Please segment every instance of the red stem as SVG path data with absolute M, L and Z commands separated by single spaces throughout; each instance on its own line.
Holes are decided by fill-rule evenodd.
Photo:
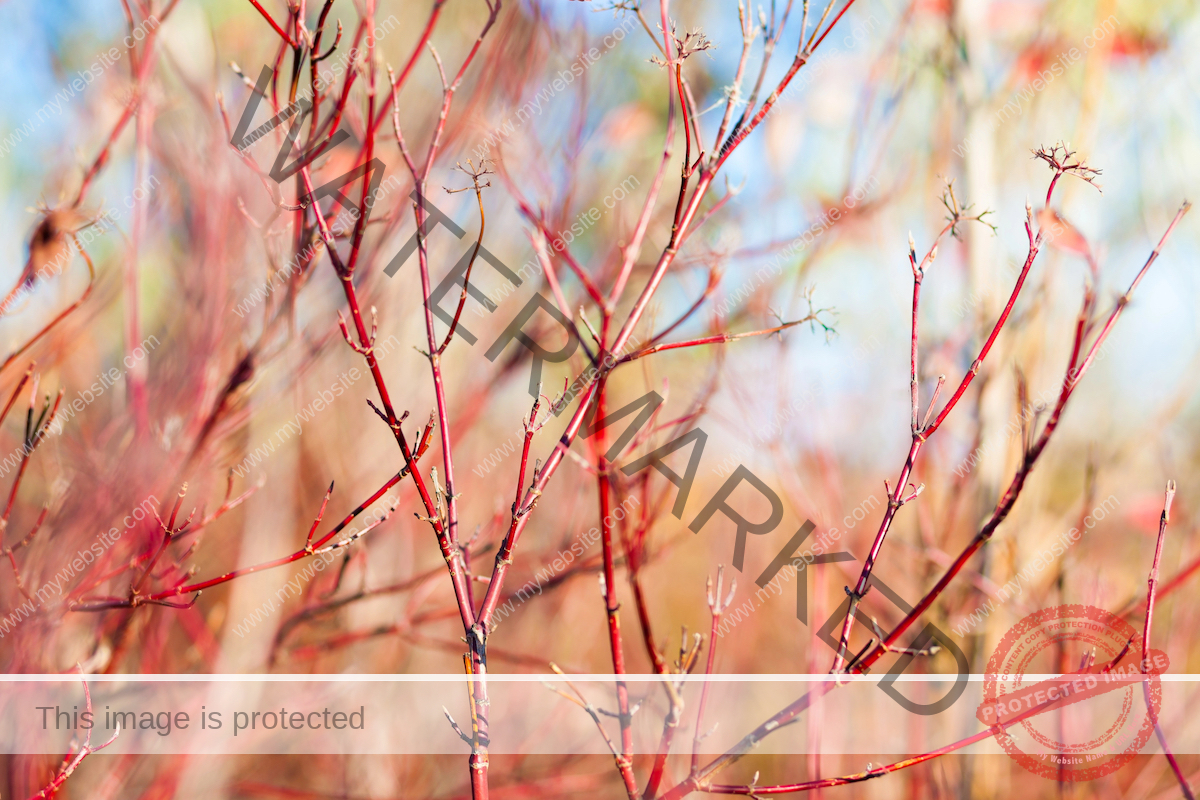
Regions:
M 614 561 L 609 465 L 604 456 L 606 442 L 605 429 L 601 428 L 595 436 L 596 457 L 604 584 L 604 595 L 610 648 L 614 674 L 621 677 L 627 673 L 621 636 Z M 631 798 L 636 797 L 637 787 L 632 771 L 631 757 L 633 746 L 628 689 L 627 684 L 618 676 L 616 686 L 621 739 L 621 755 L 617 763 Z M 606 411 L 605 382 L 602 378 L 597 389 L 596 420 L 604 420 Z M 607 337 L 607 319 L 601 334 L 602 341 Z
M 904 495 L 918 455 L 923 444 L 939 427 L 956 405 L 972 382 L 1009 317 L 1039 250 L 1042 234 L 1040 230 L 1035 239 L 1031 234 L 1026 259 L 1005 307 L 998 318 L 984 344 L 954 394 L 931 424 L 919 429 L 917 398 L 917 352 L 919 292 L 925 266 L 933 260 L 937 242 L 918 266 L 910 247 L 910 260 L 913 264 L 914 279 L 911 352 L 912 442 L 907 458 L 896 480 L 896 485 L 850 600 L 832 667 L 830 672 L 840 672 L 843 668 L 858 604 L 868 589 L 872 571 L 896 513 L 905 502 Z M 1062 173 L 1058 171 L 1051 181 L 1047 197 L 1047 207 L 1056 181 Z M 939 234 L 938 239 L 957 222 L 958 215 L 956 210 L 950 224 Z
M 984 543 L 988 540 L 1011 510 L 1021 492 L 1033 466 L 1045 448 L 1058 423 L 1065 405 L 1112 328 L 1112 324 L 1106 324 L 1081 365 L 1071 364 L 1056 406 L 1038 440 L 1026 455 L 1021 466 L 987 522 L 972 541 L 954 561 L 934 587 L 923 597 L 887 637 L 854 664 L 853 671 L 861 674 L 886 653 L 905 631 L 920 619 Z M 678 800 L 700 787 L 707 777 L 738 760 L 773 730 L 793 720 L 806 710 L 812 702 L 838 686 L 837 681 L 825 681 L 758 726 L 735 746 L 662 796 L 661 800 Z M 1110 323 L 1127 303 L 1132 291 L 1143 278 L 1148 268 L 1156 259 L 1169 235 L 1191 205 L 1184 203 L 1127 292 L 1118 302 L 1110 318 Z M 1077 325 L 1075 341 L 1072 350 L 1077 358 L 1086 326 Z M 1084 307 L 1090 307 L 1090 298 L 1085 298 Z
M 702 172 L 685 211 L 680 220 L 680 238 L 685 236 L 700 205 L 720 166 L 733 150 L 761 120 L 806 61 L 798 57 L 746 130 L 727 147 L 712 170 Z M 592 382 L 583 392 L 578 406 L 558 443 L 535 478 L 533 486 L 525 493 L 526 506 L 539 496 L 565 457 L 565 453 L 577 436 L 598 385 Z M 523 515 L 511 525 L 497 554 L 496 563 L 479 615 L 480 626 L 486 630 L 500 600 L 503 582 L 508 572 L 513 551 L 527 522 L 528 515 Z M 631 336 L 677 254 L 677 248 L 667 247 L 660 256 L 646 285 L 633 305 L 625 322 L 609 348 L 609 352 L 621 352 Z M 663 15 L 666 16 L 666 2 L 663 2 Z M 664 26 L 664 39 L 669 28 Z
M 406 474 L 406 469 L 394 476 L 372 495 L 317 541 L 287 556 L 247 567 L 237 569 L 219 576 L 192 584 L 181 584 L 173 588 L 145 596 L 144 601 L 158 601 L 177 597 L 206 589 L 229 581 L 239 577 L 291 563 L 312 555 L 312 551 L 325 545 L 359 515 L 386 493 L 388 489 L 397 484 Z M 131 606 L 130 599 L 118 599 L 95 603 L 89 603 L 85 598 L 72 606 L 72 610 L 81 611 L 96 611 Z
M 415 63 L 426 48 L 446 0 L 434 0 L 430 15 L 421 35 L 413 49 L 412 54 L 402 70 L 391 85 L 392 90 L 388 94 L 388 99 L 379 110 L 372 120 L 370 128 L 367 132 L 366 139 L 372 139 L 388 112 L 393 99 L 405 83 L 415 65 Z
M 699 771 L 699 748 L 703 735 L 702 723 L 707 703 L 710 685 L 710 681 L 705 681 L 702 688 L 698 707 L 693 740 L 693 751 L 691 757 L 691 774 Z M 710 676 L 714 673 L 717 633 L 722 611 L 715 609 L 712 614 L 709 643 L 706 665 L 705 675 Z M 716 599 L 719 604 L 720 587 L 718 587 L 718 595 Z
M 1150 644 L 1156 588 L 1160 561 L 1171 507 L 1175 492 L 1175 481 L 1168 481 L 1163 509 L 1160 519 L 1160 523 L 1153 562 L 1149 576 L 1142 644 L 1142 673 L 1147 674 L 1150 655 Z M 1169 745 L 1156 715 L 1151 699 L 1149 681 L 1142 683 L 1148 713 L 1152 720 L 1157 738 L 1185 797 L 1189 800 L 1195 800 L 1195 796 L 1190 787 Z
M 257 0 L 249 0 L 252 6 L 259 11 L 259 12 L 286 43 L 289 46 L 295 49 L 300 48 L 288 33 L 283 30 Z

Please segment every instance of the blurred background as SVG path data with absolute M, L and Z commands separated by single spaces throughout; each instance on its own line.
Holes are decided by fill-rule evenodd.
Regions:
M 654 354 L 618 371 L 608 384 L 612 410 L 655 390 L 666 399 L 651 427 L 617 461 L 622 464 L 696 427 L 708 435 L 684 517 L 671 516 L 676 488 L 652 470 L 615 481 L 617 501 L 637 510 L 619 525 L 618 594 L 629 671 L 653 671 L 643 637 L 674 659 L 683 627 L 711 646 L 705 579 L 731 567 L 735 525 L 719 515 L 694 534 L 688 524 L 740 463 L 783 498 L 783 523 L 750 541 L 716 653 L 716 673 L 826 673 L 834 653 L 817 635 L 857 578 L 909 445 L 910 233 L 921 257 L 946 223 L 945 191 L 995 227 L 968 222 L 942 241 L 922 289 L 920 388 L 924 408 L 940 374 L 956 387 L 1008 298 L 1026 253 L 1025 206 L 1057 233 L 1042 247 L 1010 319 L 972 388 L 923 452 L 912 479 L 926 489 L 897 515 L 875 575 L 914 604 L 979 530 L 1021 463 L 1021 421 L 1042 426 L 1061 382 L 1089 275 L 1105 315 L 1133 279 L 1200 176 L 1200 16 L 1192 2 L 857 0 L 758 128 L 725 162 L 701 217 L 634 334 L 645 342 L 707 296 L 667 340 L 765 329 L 818 312 L 815 320 L 774 335 Z M 322 531 L 351 512 L 404 465 L 383 423 L 367 405 L 376 389 L 336 324 L 346 302 L 325 253 L 292 273 L 297 241 L 272 192 L 228 143 L 261 68 L 280 57 L 280 38 L 249 2 L 181 0 L 149 25 L 139 3 L 1 2 L 0 209 L 4 227 L 0 340 L 11 354 L 0 375 L 4 398 L 37 361 L 0 433 L 6 547 L 13 574 L 0 580 L 6 672 L 100 672 L 461 673 L 464 643 L 445 566 L 410 480 L 395 484 L 361 520 L 396 510 L 315 577 L 302 560 L 212 587 L 187 608 L 78 609 L 99 597 L 122 597 L 162 534 L 152 515 L 127 521 L 147 501 L 164 520 L 186 482 L 182 511 L 203 529 L 165 554 L 151 584 L 197 581 L 296 552 L 334 482 Z M 463 538 L 472 537 L 473 572 L 486 577 L 509 521 L 529 396 L 529 351 L 511 344 L 494 360 L 484 354 L 535 292 L 556 296 L 533 247 L 527 209 L 537 209 L 550 231 L 573 231 L 570 252 L 601 285 L 610 287 L 661 162 L 669 109 L 657 4 L 507 0 L 457 92 L 429 178 L 429 200 L 466 233 L 436 227 L 427 237 L 435 286 L 480 234 L 479 208 L 462 165 L 488 163 L 483 246 L 523 282 L 515 287 L 492 264 L 477 262 L 471 280 L 495 309 L 471 296 L 444 360 Z M 928 614 L 980 673 L 1005 632 L 1033 610 L 1070 602 L 1130 613 L 1144 595 L 1166 480 L 1178 482 L 1153 638 L 1178 672 L 1194 672 L 1196 534 L 1200 337 L 1195 308 L 1200 221 L 1182 220 L 1087 374 L 1011 516 Z M 491 672 L 612 672 L 603 595 L 593 447 L 578 442 L 541 499 L 516 553 L 489 648 Z M 94 757 L 64 784 L 64 797 L 451 797 L 469 792 L 464 757 Z M 380 366 L 410 432 L 435 412 L 415 255 L 389 279 L 382 271 L 413 234 L 412 187 L 388 113 L 374 146 L 386 169 L 355 282 L 363 307 L 377 309 Z M 1162 758 L 1147 756 L 1100 780 L 1071 785 L 1030 775 L 1004 756 L 960 755 L 825 795 L 897 797 L 1170 797 L 1179 791 Z M 710 151 L 743 50 L 737 3 L 672 2 L 678 37 L 699 28 L 713 46 L 688 57 L 683 70 L 698 108 L 703 148 Z M 493 792 L 503 797 L 624 792 L 608 757 L 493 757 Z M 754 581 L 806 519 L 858 560 L 812 567 L 805 622 L 797 619 L 792 584 L 764 599 Z M 437 65 L 427 52 L 417 59 L 397 103 L 407 146 L 421 164 L 443 101 Z M 407 63 L 431 13 L 428 2 L 373 2 L 378 79 Z M 670 237 L 684 136 L 677 124 L 673 155 L 616 319 L 623 320 Z M 861 756 L 808 755 L 744 758 L 721 779 L 781 783 L 860 770 Z M 483 0 L 449 0 L 430 39 L 452 77 L 488 18 Z M 367 130 L 365 78 L 352 87 L 342 125 L 353 141 L 315 163 L 318 184 L 346 173 Z M 1094 186 L 1067 175 L 1042 213 L 1052 172 L 1032 152 L 1062 141 L 1100 173 Z M 5 756 L 6 795 L 28 797 L 55 776 L 55 757 Z M 55 423 L 28 460 L 21 456 L 29 392 L 65 392 Z M 366 5 L 337 0 L 330 14 L 346 31 L 329 67 L 369 71 L 365 56 L 345 58 Z M 800 38 L 797 5 L 763 80 L 764 97 L 788 69 Z M 61 580 L 64 560 L 110 530 L 122 531 L 95 562 Z M 599 318 L 581 283 L 556 256 L 557 280 L 571 307 Z M 542 370 L 550 398 L 587 366 L 580 353 Z M 549 455 L 571 413 L 551 418 L 534 438 L 530 464 Z M 888 629 L 904 615 L 875 592 L 862 612 Z M 756 29 L 738 102 L 754 87 L 765 36 Z M 247 152 L 265 173 L 282 141 L 282 127 Z M 785 12 L 779 0 L 742 11 L 769 29 Z M 1074 527 L 1084 535 L 1040 568 L 1037 557 Z M 769 507 L 744 486 L 733 496 L 752 520 Z M 954 673 L 954 659 L 944 650 L 913 669 Z M 65 230 L 78 230 L 96 270 L 69 252 Z M 538 339 L 557 349 L 563 333 L 542 318 Z M 32 344 L 28 341 L 84 295 L 83 302 Z M 438 434 L 423 469 L 442 464 Z M 263 4 L 276 21 L 288 17 L 284 2 Z M 29 264 L 60 264 L 30 282 Z M 577 542 L 584 555 L 553 566 Z M 1200 766 L 1182 745 L 1186 772 Z M 873 634 L 856 629 L 854 652 Z M 453 313 L 458 286 L 440 304 Z

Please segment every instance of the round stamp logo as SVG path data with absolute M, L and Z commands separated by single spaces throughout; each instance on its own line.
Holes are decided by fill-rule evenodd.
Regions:
M 1031 613 L 1005 634 L 986 666 L 983 699 L 976 714 L 979 720 L 995 730 L 996 739 L 1010 756 L 1029 772 L 1059 781 L 1087 781 L 1114 773 L 1139 753 L 1152 734 L 1162 701 L 1160 674 L 1168 668 L 1167 655 L 1159 650 L 1141 653 L 1141 632 L 1119 617 L 1103 609 L 1084 605 L 1064 605 Z M 1153 708 L 1153 718 L 1147 710 L 1147 701 Z

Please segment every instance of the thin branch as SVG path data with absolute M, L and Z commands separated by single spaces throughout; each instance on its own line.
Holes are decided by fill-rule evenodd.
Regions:
M 1177 486 L 1173 480 L 1167 482 L 1163 509 L 1161 515 L 1154 557 L 1148 580 L 1146 611 L 1142 642 L 1142 674 L 1148 673 L 1150 654 L 1150 643 L 1155 597 L 1160 561 L 1172 504 Z M 1151 689 L 1148 681 L 1143 681 L 1143 691 L 1148 713 L 1153 723 L 1156 736 L 1185 797 L 1189 800 L 1195 800 L 1195 796 L 1182 770 L 1169 745 L 1158 719 L 1151 698 Z
M 717 580 L 714 594 L 711 576 L 707 581 L 707 599 L 711 617 L 710 637 L 705 672 L 706 678 L 714 675 L 717 635 L 720 620 L 724 612 L 732 602 L 736 588 L 736 579 L 731 579 L 728 595 L 722 600 L 723 565 L 718 565 Z M 709 733 L 704 733 L 702 727 L 711 681 L 705 681 L 701 691 L 694 731 L 690 770 L 693 775 L 699 771 L 699 745 Z
M 1075 362 L 1082 347 L 1082 339 L 1086 326 L 1081 322 L 1077 326 L 1072 358 L 1055 408 L 1033 447 L 1025 454 L 1020 467 L 989 518 L 969 544 L 952 563 L 935 585 L 892 630 L 885 639 L 860 658 L 852 659 L 852 671 L 862 674 L 898 642 L 899 637 L 921 618 L 1006 518 L 1019 498 L 1031 471 L 1056 429 L 1062 413 L 1074 390 L 1092 362 L 1090 358 L 1102 345 L 1112 326 L 1106 324 L 1092 346 L 1087 359 L 1077 366 Z M 729 751 L 710 762 L 699 771 L 663 795 L 661 800 L 676 800 L 697 789 L 715 773 L 737 761 L 772 731 L 793 721 L 817 699 L 839 686 L 838 680 L 829 680 L 811 690 L 758 726 Z M 1124 297 L 1128 298 L 1159 254 L 1168 237 L 1190 206 L 1186 202 L 1176 215 Z M 1110 316 L 1110 322 L 1124 305 L 1120 303 Z M 1090 308 L 1090 298 L 1085 297 L 1084 309 Z
M 734 333 L 726 333 L 684 341 L 651 346 L 622 357 L 616 362 L 619 364 L 629 362 L 656 353 L 674 349 L 724 343 L 746 338 L 776 334 L 806 322 L 821 326 L 827 333 L 833 329 L 817 316 L 826 309 L 821 309 L 802 318 L 770 328 L 750 332 Z
M 456 330 L 464 308 L 468 293 L 470 276 L 482 243 L 486 221 L 481 193 L 483 188 L 491 187 L 490 180 L 481 186 L 479 182 L 480 177 L 491 173 L 485 166 L 485 161 L 481 161 L 477 171 L 468 158 L 468 169 L 463 169 L 460 164 L 457 168 L 470 176 L 477 199 L 480 217 L 480 230 L 469 262 L 463 276 L 463 284 L 457 308 L 445 339 L 436 351 L 439 356 L 446 350 Z M 458 188 L 453 190 L 446 188 L 447 193 L 454 193 L 467 190 Z
M 111 737 L 101 745 L 93 747 L 91 743 L 92 728 L 88 727 L 84 742 L 77 752 L 72 742 L 72 750 L 64 759 L 63 764 L 52 779 L 42 790 L 28 798 L 28 800 L 45 800 L 54 796 L 87 756 L 104 749 L 112 744 L 120 734 L 120 725 L 118 721 L 116 729 Z M 84 679 L 83 684 L 85 696 L 86 711 L 90 716 L 93 710 L 89 687 Z M 82 667 L 77 667 L 82 677 L 83 671 Z
M 287 32 L 284 31 L 275 21 L 267 10 L 256 0 L 248 0 L 251 4 L 268 22 L 271 26 L 290 48 L 300 49 L 300 47 Z

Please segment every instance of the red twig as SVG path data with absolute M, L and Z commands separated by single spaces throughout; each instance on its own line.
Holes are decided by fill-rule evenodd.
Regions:
M 973 540 L 954 561 L 940 580 L 888 636 L 857 665 L 857 669 L 866 668 L 886 652 L 884 645 L 893 645 L 899 636 L 923 614 L 974 554 L 992 535 L 1011 510 L 1029 475 L 1057 427 L 1067 403 L 1110 332 L 1117 316 L 1128 302 L 1131 295 L 1159 254 L 1162 247 L 1178 222 L 1191 206 L 1185 203 L 1178 212 L 1127 291 L 1118 301 L 1107 322 L 1088 350 L 1088 355 L 1079 362 L 1086 326 L 1082 313 L 1076 327 L 1076 334 L 1071 357 L 1056 404 L 1041 433 L 1023 457 L 1021 465 L 991 516 Z M 1084 307 L 1090 307 L 1090 298 L 1085 296 Z
M 609 465 L 605 457 L 606 443 L 605 431 L 602 427 L 594 437 L 596 461 L 603 568 L 603 590 L 611 655 L 616 682 L 618 713 L 621 735 L 621 752 L 617 759 L 617 766 L 622 776 L 630 800 L 636 800 L 637 786 L 632 767 L 633 742 L 628 687 L 621 677 L 626 671 L 620 625 L 614 562 L 613 527 Z M 601 378 L 597 394 L 596 420 L 605 420 L 605 405 L 604 382 Z M 607 321 L 606 317 L 601 343 L 607 338 Z
M 92 727 L 87 728 L 84 742 L 78 751 L 74 751 L 74 741 L 72 745 L 72 752 L 68 753 L 58 771 L 49 783 L 39 792 L 31 796 L 27 800 L 45 800 L 55 795 L 87 756 L 95 752 L 102 750 L 112 744 L 120 734 L 120 727 L 119 722 L 113 734 L 104 744 L 93 747 L 91 745 Z M 90 715 L 93 711 L 89 687 L 84 679 L 83 684 L 85 696 L 86 710 Z M 78 671 L 83 674 L 82 666 Z
M 431 137 L 423 167 L 418 170 L 405 148 L 397 125 L 397 138 L 412 174 L 416 196 L 414 215 L 417 232 L 417 253 L 429 364 L 434 387 L 446 482 L 445 522 L 439 536 L 460 604 L 462 622 L 470 650 L 469 668 L 478 679 L 471 682 L 472 714 L 477 727 L 469 760 L 472 793 L 475 800 L 486 800 L 488 792 L 489 737 L 486 684 L 482 678 L 486 673 L 486 646 L 482 629 L 478 627 L 468 567 L 458 537 L 458 504 L 448 405 L 440 357 L 453 332 L 453 327 L 442 346 L 438 347 L 431 297 L 432 291 L 427 248 L 423 236 L 427 212 L 424 204 L 428 179 L 437 156 L 453 99 L 485 38 L 497 20 L 502 4 L 501 0 L 486 0 L 488 17 L 452 81 L 447 81 L 441 60 L 433 46 L 426 40 L 442 81 L 443 99 L 438 119 Z M 394 83 L 388 99 L 393 102 L 399 96 Z M 464 276 L 463 296 L 459 312 L 465 299 L 469 276 Z M 373 118 L 372 131 L 382 117 L 383 111 Z M 405 78 L 410 64 L 398 80 Z M 440 1 L 434 8 L 435 17 L 440 5 Z M 480 242 L 483 234 L 481 221 Z
M 391 81 L 391 91 L 389 91 L 389 102 L 394 102 L 416 63 L 430 39 L 446 0 L 434 0 L 430 15 L 424 28 L 408 60 L 398 76 Z M 371 140 L 375 131 L 379 128 L 389 109 L 389 103 L 385 102 L 380 108 L 377 114 L 373 119 L 366 138 Z
M 746 795 L 750 796 L 799 793 L 867 781 L 910 768 L 985 740 L 1016 725 L 1061 705 L 1061 698 L 1051 698 L 970 736 L 926 753 L 850 775 L 789 784 L 767 786 L 707 784 L 701 785 L 705 792 L 716 794 Z M 1130 647 L 1127 643 L 1126 648 L 1099 670 L 1099 674 L 1108 673 L 1124 656 Z M 835 678 L 823 682 L 818 694 L 824 694 L 831 688 L 839 685 Z
M 160 518 L 158 521 L 163 533 L 162 540 L 139 578 L 133 582 L 130 591 L 130 604 L 135 606 L 142 600 L 139 596 L 142 588 L 162 554 L 170 544 L 173 536 L 177 533 L 175 526 L 182 502 L 187 492 L 188 484 L 184 483 L 179 490 L 175 504 L 171 512 L 168 522 L 164 525 Z
M 112 148 L 120 134 L 139 108 L 145 89 L 144 85 L 154 61 L 152 57 L 152 45 L 156 41 L 158 30 L 176 5 L 177 0 L 172 0 L 157 16 L 158 25 L 147 31 L 142 53 L 139 59 L 132 94 L 125 107 L 110 133 L 104 145 L 83 176 L 80 187 L 71 207 L 78 208 L 82 203 L 90 186 L 103 167 L 107 164 Z
M 552 685 L 546 684 L 552 691 L 584 709 L 592 719 L 605 742 L 612 753 L 622 776 L 632 776 L 631 770 L 623 765 L 624 756 L 620 753 L 604 728 L 597 710 L 583 695 L 571 681 L 567 680 L 561 669 L 555 664 L 551 662 L 550 666 L 555 673 L 563 677 L 564 681 L 571 690 L 574 696 L 563 691 Z M 636 787 L 631 787 L 627 780 L 626 789 L 631 798 L 635 798 Z
M 1028 205 L 1026 227 L 1029 244 L 1027 256 L 1004 309 L 997 319 L 988 337 L 954 394 L 931 424 L 919 428 L 917 357 L 919 296 L 925 269 L 936 257 L 937 245 L 946 233 L 954 233 L 959 222 L 970 221 L 982 222 L 986 211 L 972 217 L 964 216 L 967 208 L 961 207 L 955 196 L 952 185 L 947 188 L 944 202 L 949 212 L 949 220 L 920 264 L 916 260 L 915 249 L 910 236 L 909 259 L 914 278 L 911 343 L 911 432 L 912 440 L 908 454 L 897 478 L 894 492 L 889 491 L 888 504 L 856 585 L 850 593 L 850 600 L 831 670 L 836 673 L 843 669 L 858 605 L 868 589 L 871 574 L 892 523 L 899 508 L 918 494 L 921 486 L 909 498 L 904 495 L 923 444 L 940 426 L 959 401 L 977 374 L 1010 315 L 1040 248 L 1043 233 L 1040 229 L 1035 236 L 1032 230 L 1032 212 Z M 1047 208 L 1057 179 L 1067 171 L 1083 169 L 1082 165 L 1063 164 L 1056 161 L 1051 164 L 1055 171 L 1047 195 Z
M 19 396 L 21 391 L 32 376 L 34 367 L 36 362 L 31 362 L 25 373 L 15 387 L 10 395 L 9 399 L 0 413 L 0 424 L 5 419 Z
M 1146 611 L 1142 642 L 1142 673 L 1147 673 L 1150 654 L 1150 643 L 1155 597 L 1160 561 L 1171 507 L 1176 489 L 1175 481 L 1168 480 L 1153 561 L 1148 580 Z M 1149 682 L 1143 682 L 1143 690 L 1148 713 L 1151 717 L 1158 740 L 1185 797 L 1189 800 L 1195 800 L 1195 796 L 1170 747 L 1156 715 L 1151 699 Z
M 708 590 L 707 599 L 711 614 L 711 625 L 705 675 L 710 676 L 714 674 L 716 645 L 718 628 L 722 614 L 731 604 L 736 588 L 736 579 L 732 579 L 727 597 L 722 600 L 723 564 L 718 566 L 716 590 L 714 595 L 711 576 L 708 580 Z M 707 704 L 710 682 L 705 680 L 701 693 L 696 718 L 690 771 L 693 775 L 699 771 L 699 746 L 705 735 L 702 728 L 704 712 Z
M 331 481 L 329 488 L 325 494 L 319 511 L 311 527 L 306 540 L 305 549 L 309 551 L 313 550 L 312 540 L 315 533 L 321 522 L 334 487 L 334 482 Z
M 668 757 L 682 717 L 684 705 L 682 697 L 683 682 L 667 681 L 662 682 L 668 697 L 669 709 L 664 719 L 663 730 L 647 784 L 641 800 L 652 800 L 656 794 L 663 778 Z M 681 634 L 680 654 L 676 666 L 680 675 L 690 674 L 698 659 L 702 641 L 700 634 L 695 634 L 693 643 L 689 645 L 685 627 Z
M 1025 454 L 1020 467 L 989 518 L 969 544 L 952 563 L 936 584 L 893 629 L 885 638 L 853 662 L 853 672 L 863 673 L 897 643 L 900 636 L 921 618 L 1009 514 L 1021 492 L 1032 469 L 1056 429 L 1067 402 L 1112 328 L 1111 324 L 1106 324 L 1092 344 L 1085 359 L 1079 361 L 1086 325 L 1081 315 L 1072 349 L 1072 355 L 1055 408 L 1035 443 Z M 811 690 L 747 734 L 736 746 L 663 795 L 661 800 L 676 800 L 699 788 L 711 775 L 738 760 L 773 730 L 795 719 L 807 709 L 813 701 L 837 687 L 835 680 L 823 682 L 818 688 Z M 1158 256 L 1168 237 L 1191 205 L 1184 203 L 1127 291 L 1118 301 L 1108 320 L 1112 323 L 1129 300 L 1131 294 Z M 1085 295 L 1083 309 L 1091 309 L 1091 297 Z
M 350 523 L 406 476 L 408 472 L 406 468 L 394 476 L 335 526 L 314 542 L 310 539 L 303 548 L 287 556 L 247 567 L 237 569 L 216 577 L 191 584 L 183 583 L 169 589 L 146 595 L 140 598 L 141 603 L 163 601 L 206 589 L 246 575 L 285 565 L 327 550 L 338 549 L 355 540 L 369 530 L 381 523 L 387 516 L 363 530 L 355 533 L 350 537 L 326 548 L 327 544 Z M 124 607 L 132 607 L 137 604 L 130 598 L 103 598 L 95 599 L 83 598 L 71 604 L 71 611 L 99 611 Z M 431 428 L 426 430 L 423 439 L 424 448 L 428 446 L 428 437 L 432 432 Z M 424 452 L 423 448 L 418 451 L 418 456 Z
M 76 246 L 80 254 L 84 259 L 89 271 L 89 279 L 87 287 L 79 298 L 56 316 L 31 338 L 8 356 L 0 366 L 0 373 L 15 361 L 33 345 L 85 302 L 91 294 L 94 287 L 96 275 L 93 262 L 76 237 Z
M 267 10 L 256 0 L 248 0 L 251 4 L 264 18 L 279 35 L 289 47 L 298 49 L 300 47 L 287 32 L 284 31 L 275 21 Z
M 719 167 L 733 150 L 764 117 L 807 60 L 798 58 L 777 85 L 768 101 L 756 116 L 749 128 L 727 147 L 711 170 L 702 172 L 680 219 L 680 238 L 685 236 Z M 541 493 L 558 468 L 589 412 L 597 389 L 597 382 L 584 388 L 577 408 L 559 441 L 536 476 L 532 487 L 526 493 L 526 503 Z M 677 254 L 677 247 L 669 245 L 662 251 L 647 281 L 616 336 L 608 347 L 609 352 L 621 352 L 629 340 Z M 503 581 L 508 572 L 512 553 L 528 520 L 528 515 L 523 515 L 510 528 L 497 555 L 496 565 L 479 613 L 480 625 L 485 631 L 501 598 Z M 668 3 L 662 3 L 665 18 Z M 664 40 L 670 27 L 664 26 Z
M 828 331 L 830 329 L 819 319 L 818 312 L 814 312 L 800 319 L 785 323 L 768 329 L 739 333 L 725 333 L 678 342 L 669 343 L 651 346 L 621 357 L 617 362 L 619 364 L 635 360 L 659 352 L 675 349 L 713 344 L 725 343 L 751 337 L 766 336 L 779 333 L 790 328 L 807 322 L 819 324 Z
M 41 413 L 35 421 L 34 412 L 36 407 L 38 384 L 38 380 L 36 376 L 32 387 L 23 440 L 21 460 L 0 520 L 0 535 L 5 531 L 16 500 L 16 496 L 33 453 L 44 439 L 56 415 L 63 396 L 63 391 L 61 388 L 51 410 L 50 397 L 46 396 Z M 23 380 L 18 386 L 25 385 Z
M 481 192 L 483 188 L 491 187 L 490 180 L 481 186 L 478 181 L 480 177 L 489 173 L 482 161 L 477 171 L 468 158 L 468 170 L 464 170 L 472 179 L 480 214 L 480 228 L 477 240 L 463 277 L 463 283 L 458 304 L 450 326 L 445 338 L 436 351 L 439 356 L 443 354 L 450 343 L 457 328 L 463 311 L 468 294 L 470 276 L 482 243 L 486 221 L 482 200 Z M 466 189 L 445 190 L 449 193 L 455 193 Z

